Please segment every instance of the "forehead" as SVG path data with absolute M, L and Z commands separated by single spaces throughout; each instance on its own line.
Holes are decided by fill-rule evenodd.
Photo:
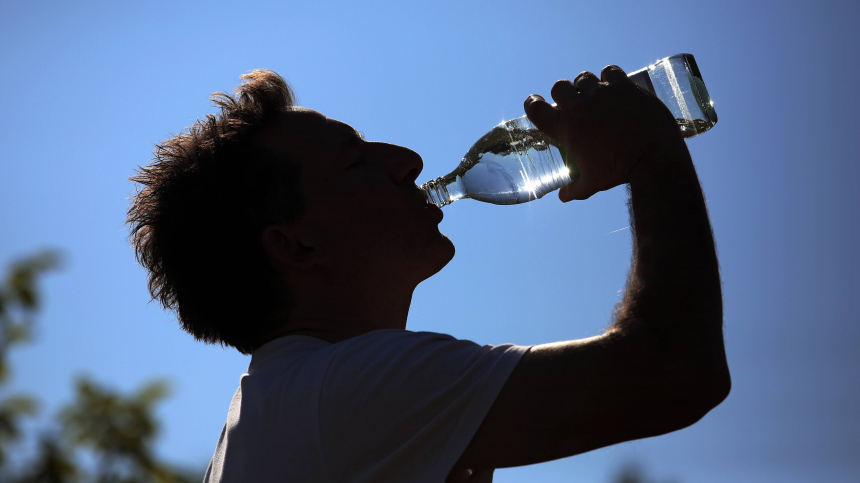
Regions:
M 302 159 L 315 158 L 321 156 L 335 156 L 360 138 L 360 134 L 348 124 L 329 118 L 314 110 L 303 108 L 296 108 L 284 114 L 280 120 L 263 134 L 265 141 L 275 144 Z

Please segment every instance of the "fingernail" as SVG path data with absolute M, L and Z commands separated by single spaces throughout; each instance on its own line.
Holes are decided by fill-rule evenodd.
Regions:
M 535 94 L 531 94 L 528 99 L 530 103 L 533 102 L 540 101 L 544 101 L 544 99 L 542 96 Z

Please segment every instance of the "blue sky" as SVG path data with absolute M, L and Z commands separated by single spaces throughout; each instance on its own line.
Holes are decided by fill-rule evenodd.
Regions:
M 161 2 L 0 2 L 0 48 L 4 113 L 0 120 L 0 265 L 46 246 L 65 252 L 65 269 L 45 279 L 46 302 L 35 343 L 15 353 L 15 388 L 39 395 L 46 417 L 72 397 L 72 378 L 85 373 L 112 387 L 128 391 L 153 378 L 169 377 L 176 391 L 158 413 L 165 424 L 158 451 L 176 463 L 204 465 L 212 454 L 232 395 L 249 360 L 234 351 L 198 344 L 178 329 L 171 315 L 148 303 L 144 272 L 136 266 L 123 223 L 134 169 L 149 162 L 153 145 L 212 111 L 207 97 L 214 91 L 234 89 L 241 74 L 256 67 L 276 70 L 292 83 L 301 104 L 353 125 L 371 139 L 406 145 L 424 157 L 422 181 L 451 171 L 474 141 L 499 121 L 522 115 L 522 101 L 532 92 L 548 97 L 552 82 L 613 63 L 631 72 L 671 53 L 694 53 L 721 119 L 713 130 L 688 142 L 706 194 L 720 256 L 725 300 L 725 335 L 735 388 L 728 400 L 695 426 L 679 432 L 537 466 L 497 471 L 496 481 L 605 481 L 623 461 L 640 461 L 653 476 L 686 482 L 859 481 L 860 467 L 854 446 L 860 439 L 860 362 L 858 221 L 860 165 L 856 140 L 860 43 L 855 29 L 860 10 L 853 2 L 571 2 L 513 2 L 476 0 L 455 2 Z M 442 230 L 458 245 L 455 261 L 416 290 L 408 328 L 443 332 L 482 343 L 532 344 L 596 335 L 606 326 L 627 274 L 630 243 L 624 189 L 617 188 L 586 201 L 561 204 L 553 195 L 525 205 L 502 207 L 465 200 L 446 207 Z

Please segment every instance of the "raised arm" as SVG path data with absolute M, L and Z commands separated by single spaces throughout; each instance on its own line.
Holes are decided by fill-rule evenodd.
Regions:
M 634 254 L 623 302 L 616 309 L 614 325 L 602 336 L 537 346 L 524 355 L 455 468 L 493 468 L 530 464 L 573 455 L 616 443 L 667 433 L 693 424 L 724 399 L 731 388 L 722 335 L 722 304 L 718 263 L 705 204 L 693 163 L 672 114 L 660 101 L 631 82 L 620 68 L 613 66 L 603 69 L 600 80 L 592 73 L 581 73 L 574 83 L 558 81 L 551 92 L 557 108 L 532 95 L 524 105 L 531 121 L 570 151 L 582 175 L 559 192 L 560 200 L 586 199 L 595 193 L 628 183 L 634 244 Z

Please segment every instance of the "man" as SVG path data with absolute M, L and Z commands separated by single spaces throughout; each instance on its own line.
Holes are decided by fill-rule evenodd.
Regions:
M 269 71 L 251 71 L 235 97 L 219 94 L 214 98 L 221 111 L 157 147 L 155 161 L 132 179 L 142 185 L 128 214 L 138 259 L 149 271 L 149 291 L 166 307 L 176 311 L 182 327 L 201 341 L 230 345 L 253 357 L 233 400 L 205 481 L 491 481 L 493 468 L 532 464 L 573 455 L 620 442 L 662 434 L 692 425 L 727 396 L 731 384 L 722 339 L 722 307 L 718 264 L 704 201 L 692 161 L 672 115 L 657 99 L 633 84 L 619 67 L 609 65 L 598 77 L 585 71 L 574 82 L 558 81 L 551 91 L 557 107 L 534 95 L 525 100 L 525 111 L 536 126 L 565 147 L 575 158 L 582 175 L 559 192 L 560 201 L 581 200 L 624 183 L 629 187 L 635 253 L 626 290 L 611 329 L 597 337 L 533 346 L 481 346 L 444 335 L 406 331 L 406 319 L 414 287 L 440 270 L 454 255 L 453 243 L 437 229 L 443 213 L 425 201 L 415 183 L 423 166 L 419 155 L 403 147 L 367 141 L 351 127 L 312 110 L 295 107 L 291 91 L 280 77 Z

